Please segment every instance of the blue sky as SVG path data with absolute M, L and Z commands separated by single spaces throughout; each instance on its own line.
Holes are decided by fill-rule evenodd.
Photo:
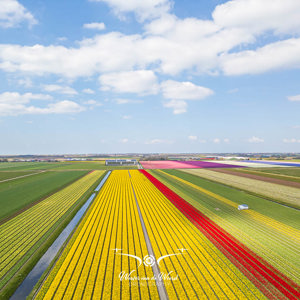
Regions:
M 118 153 L 137 152 L 300 152 L 300 71 L 300 2 L 296 0 L 241 0 L 223 1 L 115 0 L 35 1 L 0 0 L 0 154 Z

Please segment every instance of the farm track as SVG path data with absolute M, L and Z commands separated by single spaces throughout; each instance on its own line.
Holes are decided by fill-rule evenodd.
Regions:
M 42 171 L 34 173 L 24 175 L 15 177 L 14 178 L 4 179 L 6 180 L 1 180 L 0 183 L 6 182 L 22 178 L 35 175 L 46 172 L 46 170 L 45 170 L 43 171 Z
M 18 271 L 35 252 L 43 242 L 45 238 L 52 230 L 56 223 L 85 193 L 99 178 L 103 172 L 93 172 L 76 181 L 60 191 L 47 198 L 8 221 L 0 226 L 0 291 L 5 285 Z
M 212 171 L 217 172 L 232 175 L 239 176 L 252 179 L 268 182 L 276 184 L 281 184 L 281 185 L 293 187 L 300 188 L 300 182 L 291 181 L 280 179 L 263 176 L 263 172 L 262 175 L 257 175 L 244 172 L 239 172 L 231 170 L 219 169 L 215 169 Z
M 153 276 L 152 263 L 157 264 L 161 273 L 166 275 L 163 280 L 169 299 L 265 299 L 264 295 L 171 203 L 144 175 L 137 170 L 132 171 L 113 171 L 100 191 L 92 206 L 78 228 L 70 242 L 38 293 L 35 299 L 91 299 L 95 298 L 124 299 L 159 299 L 156 280 L 150 280 Z M 136 203 L 137 199 L 156 259 L 150 257 L 145 240 Z M 137 277 L 141 280 L 119 280 L 120 272 L 131 273 L 131 277 Z M 173 276 L 171 280 L 167 275 Z M 156 263 L 159 258 L 161 263 Z
M 142 169 L 143 174 L 159 189 L 160 189 L 169 200 L 186 216 L 199 228 L 201 232 L 233 262 L 269 299 L 275 299 L 285 297 L 289 299 L 298 299 L 300 296 L 300 287 L 295 283 L 283 274 L 281 273 L 242 244 L 209 219 L 199 211 L 164 185 L 154 177 Z

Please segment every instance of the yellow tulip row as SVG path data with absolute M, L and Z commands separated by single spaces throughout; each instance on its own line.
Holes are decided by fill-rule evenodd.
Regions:
M 252 210 L 247 210 L 242 213 L 244 213 L 249 215 L 266 226 L 266 225 L 277 230 L 282 233 L 299 242 L 300 242 L 300 234 L 299 230 L 296 229 L 289 226 L 264 215 Z M 224 197 L 207 190 L 196 185 L 176 176 L 168 174 L 167 173 L 160 170 L 159 172 L 160 172 L 173 178 L 204 193 L 229 205 L 232 207 L 236 208 L 237 204 L 234 202 Z
M 97 299 L 104 298 L 117 299 L 121 298 L 128 299 L 158 299 L 157 287 L 144 279 L 153 277 L 152 268 L 147 267 L 136 259 L 122 254 L 134 255 L 142 259 L 148 254 L 147 248 L 138 214 L 134 196 L 128 171 L 123 170 L 119 171 L 113 171 L 100 191 L 88 213 L 75 233 L 72 240 L 55 267 L 38 294 L 36 299 Z M 121 272 L 127 274 L 131 272 L 131 277 L 140 277 L 135 280 L 120 279 Z
M 172 275 L 173 279 L 167 278 L 163 281 L 170 299 L 184 299 L 188 298 L 213 299 L 225 298 L 230 299 L 262 299 L 266 298 L 210 241 L 149 181 L 139 171 L 130 171 L 133 185 L 139 203 L 156 259 L 166 255 L 172 255 L 160 261 L 160 273 Z
M 2 282 L 6 282 L 11 277 L 12 277 L 19 267 L 22 261 L 26 261 L 27 257 L 30 257 L 38 247 L 45 234 L 49 232 L 55 224 L 98 179 L 102 175 L 104 171 L 94 171 L 66 187 L 62 190 L 52 195 L 0 226 L 0 278 L 2 278 Z

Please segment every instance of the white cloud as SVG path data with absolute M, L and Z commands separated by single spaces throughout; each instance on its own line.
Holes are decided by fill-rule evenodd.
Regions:
M 147 19 L 152 18 L 159 16 L 164 13 L 165 13 L 169 10 L 171 6 L 171 2 L 168 0 L 125 0 L 127 1 L 121 0 L 89 0 L 95 2 L 104 2 L 110 6 L 113 10 L 116 15 L 122 18 L 124 13 L 133 12 L 137 15 L 138 20 L 143 21 Z
M 187 112 L 187 105 L 186 101 L 180 100 L 172 100 L 168 102 L 165 102 L 162 106 L 173 109 L 173 113 L 176 114 L 181 114 Z
M 221 27 L 230 28 L 243 28 L 248 31 L 258 34 L 268 31 L 273 31 L 277 34 L 288 33 L 300 33 L 300 2 L 296 0 L 233 0 L 232 1 L 228 1 L 216 7 L 213 13 L 214 22 Z
M 151 139 L 153 140 L 146 141 L 145 144 L 149 145 L 160 144 L 171 144 L 174 142 L 170 140 L 160 139 Z
M 196 85 L 191 82 L 181 82 L 170 80 L 168 80 L 161 83 L 162 92 L 164 97 L 168 99 L 185 100 L 199 100 L 213 94 L 213 92 L 211 89 Z
M 127 120 L 132 119 L 132 116 L 128 115 L 124 115 L 123 117 L 122 115 L 122 119 Z
M 144 102 L 141 100 L 137 100 L 129 99 L 117 98 L 119 99 L 115 99 L 114 102 L 119 105 L 126 104 L 139 104 Z
M 83 89 L 82 92 L 88 94 L 95 94 L 95 91 L 89 88 L 85 89 Z
M 195 141 L 199 138 L 197 136 L 191 135 L 187 137 L 189 138 L 188 139 L 192 141 Z
M 112 91 L 118 93 L 136 93 L 142 95 L 151 94 L 155 94 L 158 92 L 158 88 L 157 79 L 153 71 L 147 70 L 136 70 L 138 71 L 133 71 L 114 73 L 110 73 L 99 76 L 99 80 L 101 85 L 101 90 L 106 91 Z
M 36 24 L 37 22 L 36 20 L 30 12 L 21 4 L 18 1 L 14 0 L 0 0 L 0 27 L 7 28 L 15 27 L 19 26 L 22 22 L 26 22 L 31 26 Z
M 291 96 L 289 96 L 287 97 L 289 101 L 296 101 L 294 102 L 299 101 L 300 101 L 300 94 L 297 95 Z
M 263 143 L 264 141 L 264 139 L 254 136 L 253 136 L 247 140 L 249 143 Z
M 44 85 L 43 87 L 45 91 L 50 92 L 55 92 L 63 94 L 71 95 L 75 95 L 78 94 L 77 91 L 72 88 L 68 86 L 64 86 L 52 84 L 50 85 Z
M 225 143 L 229 143 L 231 141 L 227 138 L 226 138 L 223 140 Z
M 291 39 L 285 40 L 269 44 L 256 50 L 249 50 L 236 53 L 224 54 L 220 59 L 221 67 L 226 75 L 256 74 L 279 69 L 296 68 L 300 68 L 300 38 L 293 38 Z
M 187 100 L 200 100 L 214 93 L 211 89 L 199 86 L 196 85 L 190 82 L 181 82 L 170 80 L 168 80 L 161 83 L 161 88 L 164 98 L 172 100 L 164 103 L 164 107 L 172 108 L 174 114 L 179 114 L 187 112 Z
M 216 139 L 213 139 L 213 143 L 216 143 L 217 144 L 221 142 L 222 141 L 218 138 L 214 138 Z
M 83 28 L 88 29 L 100 30 L 100 31 L 105 29 L 106 28 L 104 23 L 99 23 L 93 22 L 95 23 L 88 23 L 83 25 Z
M 128 143 L 129 141 L 129 139 L 128 138 L 124 138 L 119 141 L 122 143 Z
M 31 94 L 33 93 L 20 94 L 16 92 L 6 92 L 1 94 L 0 95 L 0 115 L 5 116 L 14 116 L 26 114 L 54 114 L 75 113 L 82 112 L 85 108 L 74 102 L 66 100 L 57 102 L 55 103 L 51 103 L 43 107 L 34 106 L 29 103 L 34 100 L 51 100 L 52 98 L 51 96 L 42 94 Z
M 18 80 L 18 84 L 27 88 L 29 88 L 33 86 L 33 83 L 31 79 L 29 78 L 23 78 L 25 79 L 20 79 Z
M 83 103 L 86 105 L 90 106 L 92 108 L 96 107 L 103 106 L 103 104 L 95 100 L 91 99 L 91 100 L 84 101 Z
M 300 143 L 300 139 L 293 138 L 289 139 L 285 139 L 287 138 L 283 139 L 283 142 L 286 143 Z

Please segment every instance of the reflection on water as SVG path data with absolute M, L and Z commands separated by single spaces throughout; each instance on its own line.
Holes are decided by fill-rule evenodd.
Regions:
M 25 299 L 30 293 L 33 288 L 56 255 L 61 247 L 77 224 L 93 200 L 96 194 L 94 192 L 90 197 L 77 213 L 74 217 L 53 243 L 48 249 L 22 283 L 18 288 L 10 299 L 11 300 L 18 300 Z M 109 171 L 95 190 L 95 191 L 99 191 L 107 179 L 111 172 Z

